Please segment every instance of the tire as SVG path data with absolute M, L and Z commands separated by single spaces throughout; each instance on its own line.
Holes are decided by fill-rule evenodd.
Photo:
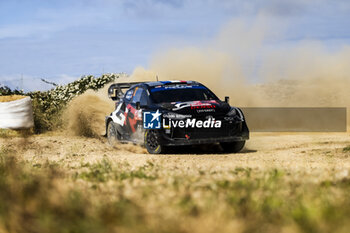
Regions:
M 116 146 L 116 145 L 120 139 L 121 138 L 119 133 L 116 128 L 113 121 L 111 121 L 108 123 L 107 130 L 107 136 L 108 142 L 112 147 Z
M 245 144 L 245 141 L 237 141 L 233 142 L 224 142 L 220 143 L 221 146 L 224 151 L 224 152 L 231 153 L 236 153 L 240 152 L 243 148 Z
M 144 144 L 149 154 L 161 154 L 166 152 L 166 149 L 164 145 L 163 147 L 160 143 L 159 133 L 155 130 L 147 130 L 145 131 L 144 140 Z

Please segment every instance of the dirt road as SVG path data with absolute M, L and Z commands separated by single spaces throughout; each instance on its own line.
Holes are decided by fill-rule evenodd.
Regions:
M 5 221 L 13 225 L 0 225 L 0 229 L 16 229 L 20 232 L 31 227 L 44 230 L 35 232 L 54 232 L 60 222 L 68 229 L 76 229 L 76 220 L 80 223 L 78 232 L 88 232 L 84 227 L 99 229 L 93 232 L 121 232 L 156 232 L 348 232 L 349 226 L 348 220 L 349 215 L 350 137 L 347 133 L 327 134 L 281 134 L 253 133 L 244 150 L 236 154 L 223 154 L 216 146 L 177 149 L 175 154 L 157 155 L 149 155 L 144 148 L 135 145 L 121 144 L 116 148 L 111 148 L 107 143 L 105 138 L 96 139 L 68 136 L 64 133 L 57 132 L 24 138 L 0 137 L 0 156 L 11 155 L 16 157 L 17 165 L 4 157 L 0 157 L 0 166 L 6 179 L 0 179 L 0 183 L 5 191 L 1 197 L 3 203 L 9 203 L 8 215 L 2 215 Z M 44 219 L 37 216 L 53 216 Z M 73 222 L 65 216 L 72 216 Z
M 253 133 L 245 148 L 241 153 L 233 154 L 223 154 L 217 146 L 206 147 L 184 148 L 177 150 L 176 154 L 156 155 L 147 154 L 146 150 L 138 145 L 124 144 L 117 145 L 117 148 L 111 148 L 108 144 L 105 139 L 96 139 L 68 136 L 63 133 L 55 133 L 30 137 L 26 139 L 16 138 L 4 138 L 0 139 L 0 145 L 16 149 L 22 148 L 23 152 L 23 158 L 34 163 L 44 163 L 46 160 L 60 162 L 70 166 L 78 166 L 82 163 L 99 161 L 105 157 L 115 162 L 126 162 L 134 166 L 139 166 L 144 164 L 148 161 L 159 163 L 163 166 L 171 168 L 180 167 L 186 167 L 190 169 L 194 167 L 205 169 L 218 170 L 225 170 L 232 169 L 236 167 L 265 168 L 280 168 L 294 170 L 301 170 L 313 172 L 322 175 L 325 170 L 337 170 L 341 171 L 350 169 L 350 153 L 345 148 L 350 145 L 350 135 L 346 133 L 339 133 L 329 134 L 315 133 L 301 134 Z

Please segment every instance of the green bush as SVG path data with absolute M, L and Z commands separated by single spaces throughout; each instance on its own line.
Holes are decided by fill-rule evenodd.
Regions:
M 22 95 L 23 93 L 23 91 L 19 90 L 11 90 L 9 87 L 5 86 L 0 86 L 0 96 L 13 95 Z
M 30 96 L 32 99 L 34 116 L 35 132 L 39 133 L 58 128 L 62 125 L 61 116 L 63 108 L 67 105 L 67 103 L 75 97 L 81 94 L 90 89 L 97 90 L 103 87 L 107 84 L 116 80 L 121 74 L 104 74 L 99 77 L 95 77 L 91 75 L 83 76 L 79 79 L 66 85 L 61 85 L 54 88 L 48 91 L 40 92 L 42 91 L 37 91 L 25 93 L 21 91 L 16 90 L 12 90 L 7 87 L 0 87 L 0 96 L 6 95 L 10 95 L 19 94 Z

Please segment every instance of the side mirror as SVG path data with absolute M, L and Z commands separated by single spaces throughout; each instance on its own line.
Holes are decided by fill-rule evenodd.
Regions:
M 227 96 L 225 96 L 225 102 L 229 104 L 229 97 Z
M 136 102 L 136 109 L 139 110 L 140 110 L 141 107 L 140 102 Z

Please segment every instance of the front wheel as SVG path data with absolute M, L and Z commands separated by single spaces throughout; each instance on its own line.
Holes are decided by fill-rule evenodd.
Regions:
M 224 152 L 233 153 L 237 153 L 242 150 L 245 144 L 245 141 L 235 141 L 233 142 L 224 142 L 220 143 L 221 146 L 224 151 Z
M 159 133 L 155 130 L 147 130 L 145 131 L 144 140 L 144 144 L 147 150 L 150 154 L 158 154 L 165 153 L 166 148 L 160 144 L 160 140 Z

